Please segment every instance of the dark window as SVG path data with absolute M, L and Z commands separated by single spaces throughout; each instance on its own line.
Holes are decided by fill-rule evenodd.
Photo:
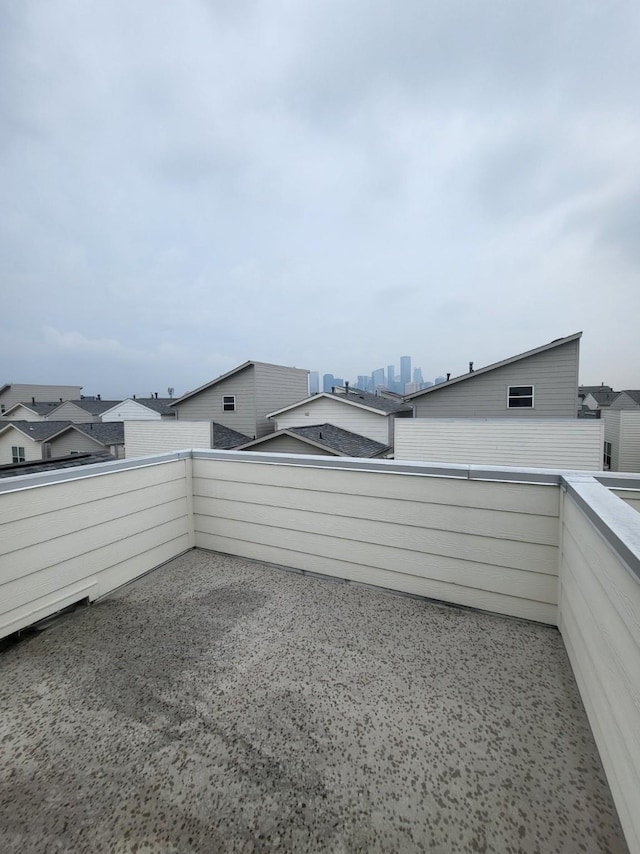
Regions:
M 604 470 L 611 470 L 612 444 L 609 442 L 604 442 L 604 453 L 603 466 Z
M 223 398 L 223 411 L 228 412 L 232 412 L 236 410 L 236 402 L 235 395 L 224 395 Z
M 25 448 L 21 446 L 12 446 L 12 463 L 21 463 L 26 461 Z
M 534 404 L 534 387 L 530 385 L 528 386 L 509 386 L 507 394 L 507 404 L 508 408 L 533 408 Z

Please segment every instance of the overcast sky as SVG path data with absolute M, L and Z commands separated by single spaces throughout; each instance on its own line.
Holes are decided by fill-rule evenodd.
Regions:
M 411 355 L 426 377 L 465 372 L 470 359 L 479 367 L 581 330 L 581 381 L 640 389 L 640 4 L 635 0 L 399 0 L 18 0 L 0 0 L 0 382 L 70 382 L 107 397 L 191 389 L 251 358 L 351 377 Z

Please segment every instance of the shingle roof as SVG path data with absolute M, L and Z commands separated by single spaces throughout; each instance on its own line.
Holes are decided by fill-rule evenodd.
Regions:
M 640 405 L 640 390 L 632 390 L 626 389 L 622 391 L 627 395 L 639 405 Z
M 596 392 L 613 392 L 613 389 L 607 385 L 602 384 L 600 385 L 595 385 L 591 386 L 587 385 L 580 385 L 578 391 L 579 395 L 593 394 Z
M 0 429 L 3 431 L 12 426 L 33 440 L 37 442 L 45 441 L 73 424 L 70 420 L 58 421 L 33 421 L 15 420 L 13 421 L 7 421 L 6 426 L 3 422 Z
M 73 424 L 73 426 L 93 439 L 105 445 L 124 444 L 124 422 L 99 422 L 97 423 L 79 423 Z
M 48 402 L 41 402 L 37 401 L 34 403 L 30 401 L 21 401 L 21 402 L 14 404 L 5 414 L 9 413 L 14 408 L 18 406 L 23 406 L 36 413 L 42 415 L 47 415 L 62 404 L 60 401 Z
M 613 401 L 619 394 L 620 392 L 611 391 L 607 391 L 598 390 L 586 393 L 590 394 L 599 405 L 609 406 Z
M 276 437 L 287 435 L 317 447 L 326 448 L 337 455 L 355 457 L 375 457 L 389 450 L 388 446 L 361 435 L 353 433 L 331 424 L 326 424 L 286 428 L 278 431 L 239 447 L 240 450 L 265 444 Z
M 514 363 L 521 360 L 580 339 L 583 332 L 579 332 L 563 338 L 556 339 L 549 343 L 525 352 L 516 355 L 503 360 L 474 370 L 449 380 L 421 390 L 405 396 L 405 400 L 412 400 L 424 395 L 436 393 L 455 384 L 465 381 L 474 379 L 478 376 Z
M 216 422 L 212 422 L 212 427 L 213 447 L 219 449 L 230 450 L 251 441 L 251 437 L 247 436 Z
M 67 468 L 114 461 L 115 457 L 107 452 L 87 452 L 56 458 L 4 465 L 0 465 L 0 478 L 14 477 L 29 474 L 33 474 L 51 470 Z
M 175 411 L 170 407 L 174 400 L 170 398 L 137 398 L 130 398 L 134 402 L 145 406 L 163 415 L 175 416 Z
M 121 400 L 92 400 L 83 399 L 79 400 L 64 401 L 74 404 L 85 411 L 93 415 L 99 415 L 111 408 L 122 402 Z

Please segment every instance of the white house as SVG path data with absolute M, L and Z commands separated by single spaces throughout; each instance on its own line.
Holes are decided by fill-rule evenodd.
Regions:
M 144 421 L 176 420 L 176 411 L 171 408 L 171 398 L 127 398 L 104 411 L 100 416 L 101 422 L 130 421 Z

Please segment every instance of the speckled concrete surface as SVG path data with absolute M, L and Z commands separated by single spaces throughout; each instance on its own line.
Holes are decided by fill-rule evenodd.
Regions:
M 622 852 L 627 850 L 559 634 L 552 629 L 308 577 L 233 558 L 193 550 L 93 607 L 65 616 L 41 634 L 5 651 L 0 657 L 0 846 L 2 852 L 415 852 Z

